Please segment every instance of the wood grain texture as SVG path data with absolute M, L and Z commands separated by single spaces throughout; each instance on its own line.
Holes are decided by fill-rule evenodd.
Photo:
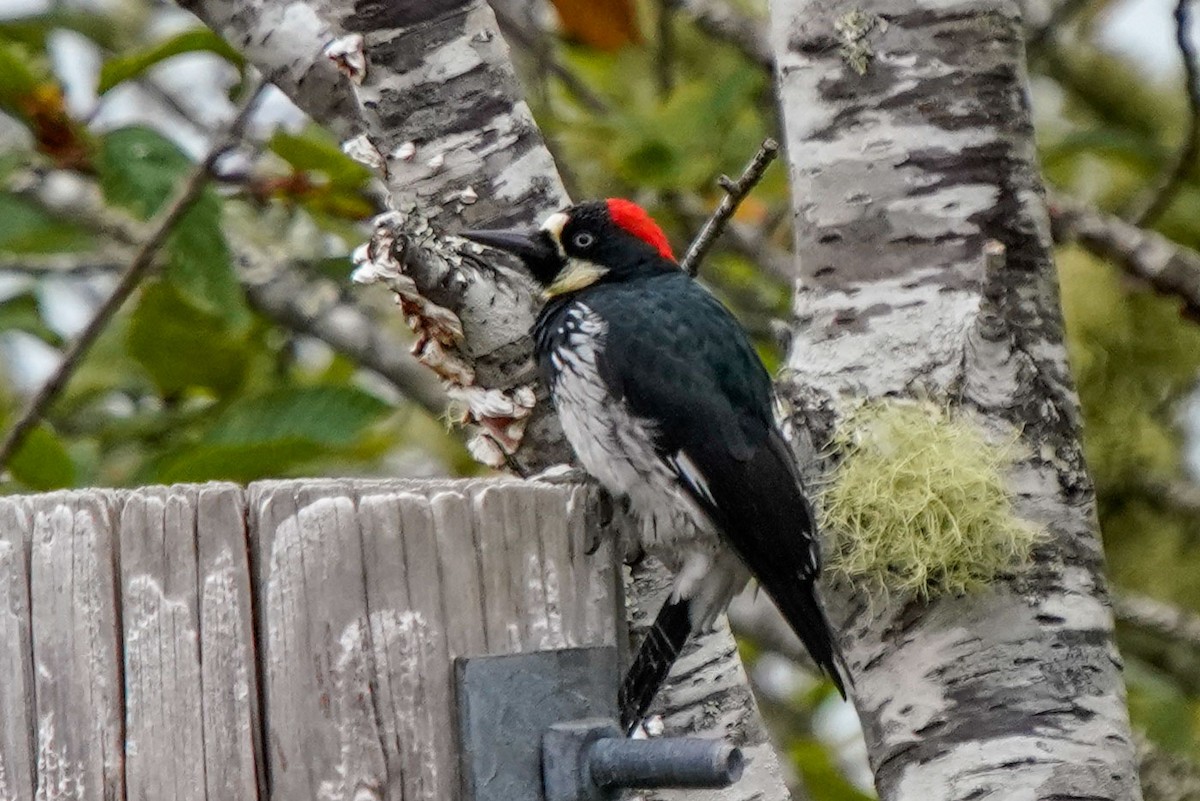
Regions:
M 0 798 L 27 801 L 33 800 L 36 777 L 37 732 L 33 673 L 29 593 L 29 549 L 33 523 L 23 499 L 0 498 L 0 677 L 0 758 Z
M 196 530 L 198 602 L 199 606 L 202 704 L 205 758 L 205 782 L 209 801 L 249 801 L 266 796 L 261 748 L 261 720 L 245 506 L 243 490 L 231 484 L 209 485 L 199 488 L 196 494 L 197 522 Z
M 124 798 L 120 638 L 115 569 L 113 497 L 108 492 L 60 492 L 38 498 L 31 506 L 33 521 L 30 567 L 31 624 L 37 723 L 37 800 L 114 801 Z
M 261 483 L 246 489 L 224 484 L 62 493 L 0 500 L 0 794 L 3 801 L 255 801 L 262 799 L 437 801 L 458 797 L 452 659 L 464 655 L 614 643 L 622 617 L 619 567 L 608 545 L 589 555 L 586 539 L 594 535 L 595 498 L 591 489 L 514 481 L 388 482 L 323 480 Z
M 588 489 L 505 480 L 448 482 L 285 482 L 254 485 L 249 490 L 249 514 L 260 594 L 267 746 L 273 798 L 431 800 L 457 797 L 460 780 L 454 733 L 453 658 L 461 655 L 509 652 L 615 642 L 620 608 L 619 570 L 610 547 L 588 556 L 582 544 L 591 505 Z

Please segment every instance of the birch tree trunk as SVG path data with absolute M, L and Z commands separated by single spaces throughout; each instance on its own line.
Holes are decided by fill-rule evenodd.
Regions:
M 379 217 L 374 238 L 358 255 L 365 276 L 382 280 L 400 296 L 403 313 L 418 335 L 416 355 L 447 383 L 449 394 L 467 407 L 467 422 L 480 425 L 471 449 L 483 461 L 529 473 L 572 458 L 542 388 L 535 383 L 528 332 L 538 305 L 527 281 L 478 258 L 479 249 L 450 242 L 443 235 L 468 228 L 533 223 L 569 203 L 551 157 L 521 95 L 491 9 L 483 0 L 430 0 L 416 3 L 369 0 L 178 0 L 233 44 L 318 122 L 346 139 L 347 152 L 375 167 L 386 186 L 391 213 Z M 685 795 L 690 799 L 781 801 L 789 797 L 728 628 L 694 642 L 686 654 L 686 667 L 663 693 L 668 733 L 726 736 L 746 749 L 751 762 L 737 786 L 720 792 Z M 641 595 L 635 586 L 627 604 L 635 622 L 654 614 L 663 593 Z M 678 792 L 657 791 L 646 799 L 682 798 Z M 637 585 L 659 590 L 662 583 L 649 580 Z
M 845 399 L 924 395 L 971 412 L 997 437 L 1018 437 L 1024 453 L 1007 478 L 1018 515 L 1048 532 L 1030 568 L 976 595 L 934 601 L 873 603 L 843 586 L 830 598 L 856 686 L 855 697 L 882 799 L 1140 799 L 1118 653 L 1114 646 L 1092 487 L 1080 449 L 1078 409 L 1065 353 L 1049 231 L 1028 108 L 1021 23 L 1015 0 L 772 0 L 772 34 L 793 188 L 796 243 L 802 278 L 795 297 L 794 337 L 788 363 L 796 378 L 788 386 L 800 439 L 825 444 Z M 1002 243 L 1008 257 L 988 260 L 983 255 L 990 240 Z

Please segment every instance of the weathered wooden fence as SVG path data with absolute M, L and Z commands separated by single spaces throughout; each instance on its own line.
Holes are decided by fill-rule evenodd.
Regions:
M 0 499 L 0 799 L 98 801 L 399 800 L 447 801 L 458 797 L 458 758 L 454 742 L 453 656 L 615 643 L 621 611 L 620 573 L 607 543 L 588 556 L 594 532 L 594 495 L 586 488 L 500 480 L 408 482 L 307 481 L 162 487 L 125 491 L 94 490 Z

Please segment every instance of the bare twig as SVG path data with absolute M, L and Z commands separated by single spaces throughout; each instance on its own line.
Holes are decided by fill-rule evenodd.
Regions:
M 265 85 L 261 83 L 248 93 L 248 97 L 222 137 L 193 171 L 177 196 L 150 226 L 151 233 L 142 243 L 112 293 L 96 311 L 85 327 L 64 354 L 60 364 L 29 402 L 0 444 L 0 469 L 6 465 L 65 386 L 84 356 L 124 303 L 133 293 L 156 263 L 156 256 L 178 221 L 194 204 L 209 180 L 214 165 L 221 155 L 239 140 Z
M 1114 262 L 1131 275 L 1147 283 L 1159 293 L 1177 297 L 1183 302 L 1183 311 L 1189 318 L 1200 321 L 1200 253 L 1172 241 L 1161 235 L 1067 198 L 1053 197 L 1050 203 L 1052 230 L 1057 244 L 1076 242 L 1095 256 Z
M 129 260 L 128 254 L 104 252 L 89 252 L 79 253 L 67 252 L 65 253 L 19 254 L 0 254 L 0 273 L 7 273 L 31 276 L 39 278 L 54 277 L 84 277 L 99 274 L 107 274 L 119 271 Z
M 749 224 L 730 219 L 725 230 L 727 248 L 751 261 L 772 278 L 789 284 L 796 278 L 795 261 L 790 251 L 773 243 L 768 235 L 769 225 Z M 707 218 L 707 211 L 700 200 L 690 195 L 677 194 L 672 197 L 673 209 L 683 220 L 688 229 L 688 239 L 694 238 Z
M 1200 151 L 1200 66 L 1197 62 L 1197 54 L 1190 38 L 1190 6 L 1193 0 L 1177 0 L 1174 15 L 1176 27 L 1176 41 L 1184 66 L 1186 92 L 1188 101 L 1188 122 L 1183 141 L 1170 168 L 1164 172 L 1156 187 L 1139 207 L 1128 216 L 1136 225 L 1151 225 L 1171 203 L 1181 186 L 1188 172 L 1195 164 Z
M 752 188 L 760 181 L 766 169 L 778 154 L 778 144 L 774 139 L 768 138 L 762 144 L 739 178 L 735 182 L 722 174 L 718 182 L 726 193 L 721 202 L 700 231 L 698 235 L 689 247 L 680 265 L 682 269 L 694 276 L 698 272 L 699 264 L 739 205 Z

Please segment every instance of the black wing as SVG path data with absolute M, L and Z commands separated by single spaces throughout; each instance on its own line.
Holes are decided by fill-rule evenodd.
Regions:
M 813 589 L 820 567 L 815 521 L 810 504 L 803 495 L 793 458 L 772 417 L 770 378 L 740 325 L 717 300 L 684 274 L 670 274 L 633 282 L 581 299 L 604 319 L 624 318 L 621 325 L 609 329 L 599 366 L 611 388 L 624 398 L 636 415 L 654 421 L 658 431 L 657 449 L 689 493 L 709 515 L 787 619 L 818 664 L 844 693 L 829 625 Z

